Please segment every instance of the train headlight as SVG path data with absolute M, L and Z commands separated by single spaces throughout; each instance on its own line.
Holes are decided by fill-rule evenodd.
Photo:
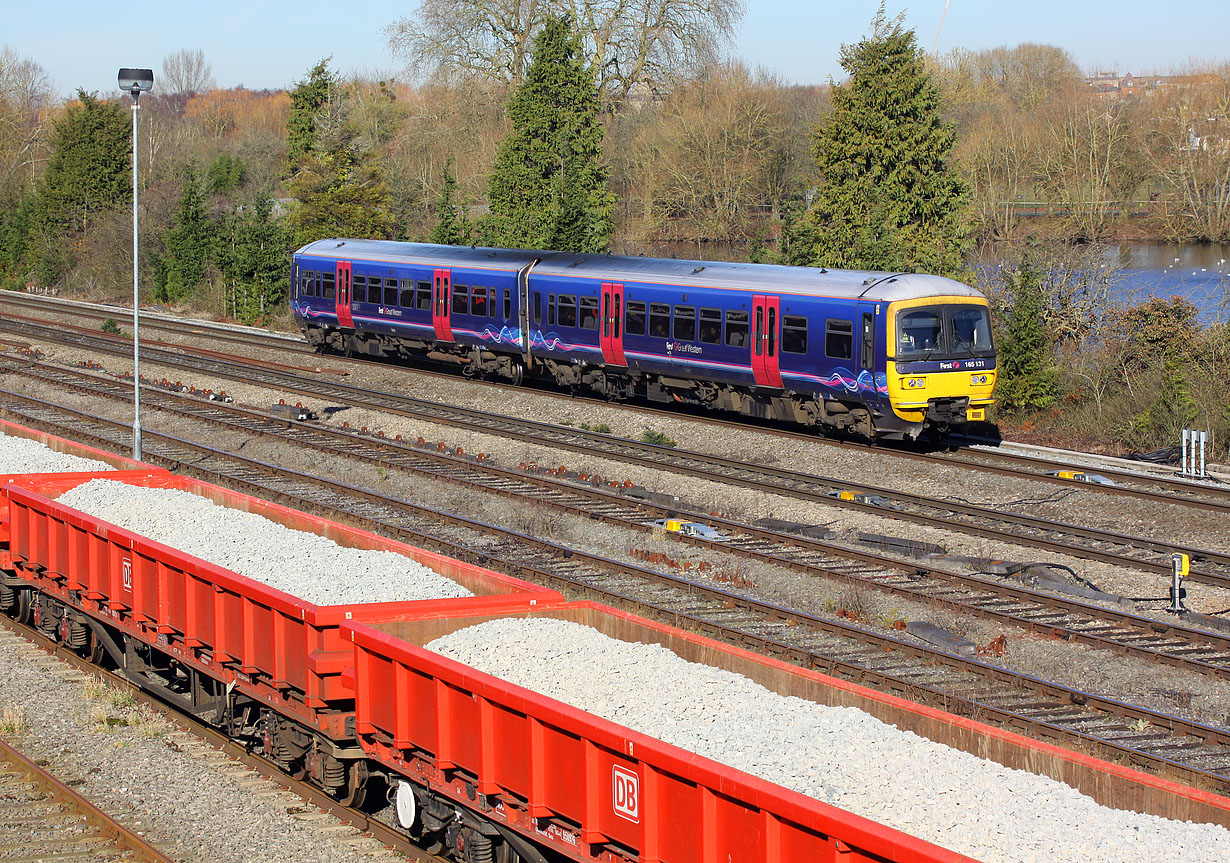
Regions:
M 985 385 L 988 383 L 989 379 L 988 375 L 984 374 L 973 374 L 970 379 L 971 385 Z
M 907 389 L 923 389 L 926 385 L 926 377 L 912 377 L 904 379 L 904 384 Z

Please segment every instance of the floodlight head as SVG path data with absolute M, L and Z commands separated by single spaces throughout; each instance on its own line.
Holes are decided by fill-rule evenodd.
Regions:
M 118 74 L 118 82 L 119 88 L 132 94 L 135 98 L 142 92 L 146 92 L 152 89 L 153 83 L 153 72 L 149 69 L 143 69 L 121 68 Z

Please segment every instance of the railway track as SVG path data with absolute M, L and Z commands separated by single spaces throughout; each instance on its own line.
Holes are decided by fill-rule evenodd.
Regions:
M 1136 470 L 1113 466 L 1105 459 L 1079 456 L 1064 460 L 1019 452 L 970 447 L 968 440 L 953 439 L 950 452 L 928 451 L 913 445 L 873 446 L 857 440 L 825 437 L 768 424 L 757 427 L 762 432 L 805 441 L 812 445 L 836 448 L 871 450 L 910 461 L 976 470 L 1104 494 L 1137 498 L 1223 512 L 1230 506 L 1230 484 L 1215 480 L 1197 481 L 1179 476 L 1176 471 L 1143 464 Z M 178 336 L 199 336 L 213 343 L 233 344 L 320 359 L 300 338 L 246 327 L 201 321 L 186 320 L 145 312 L 143 327 Z M 12 304 L 43 314 L 49 305 L 71 313 L 75 317 L 101 322 L 118 315 L 131 314 L 128 310 L 41 297 L 37 298 L 15 294 Z M 706 411 L 700 420 L 714 426 L 746 429 L 750 420 L 724 420 Z M 657 417 L 679 418 L 680 411 L 624 404 L 622 408 Z M 456 371 L 442 371 L 416 365 L 413 373 L 456 380 Z M 332 357 L 333 362 L 351 364 L 383 364 L 377 359 Z M 1092 472 L 1111 480 L 1115 485 L 1094 484 L 1080 477 Z M 37 319 L 9 314 L 9 318 L 25 324 L 40 324 Z M 503 388 L 510 386 L 499 382 L 481 381 L 488 386 Z M 80 332 L 94 334 L 94 330 L 72 327 Z M 545 394 L 558 395 L 549 388 Z M 568 395 L 569 402 L 578 396 Z
M 105 669 L 47 639 L 41 631 L 0 614 L 0 627 L 44 650 L 68 668 L 99 677 L 171 720 L 180 730 L 171 734 L 175 747 L 194 760 L 227 764 L 253 778 L 263 775 L 308 803 L 298 815 L 307 820 L 315 820 L 327 813 L 351 825 L 355 833 L 363 832 L 414 863 L 446 863 L 446 859 L 409 843 L 404 833 L 357 807 L 347 807 L 309 783 L 295 779 L 198 718 L 176 711 L 133 685 L 120 674 Z M 0 819 L 0 861 L 14 859 L 3 854 L 7 839 L 25 829 L 39 838 L 26 855 L 15 859 L 15 863 L 65 861 L 76 863 L 115 863 L 141 860 L 150 863 L 171 863 L 171 859 L 113 820 L 88 834 L 91 821 L 71 808 L 71 802 L 59 803 L 62 794 L 79 797 L 71 788 L 53 792 L 41 790 L 45 784 L 59 782 L 53 777 L 30 782 L 31 796 L 27 802 L 24 790 L 9 781 L 11 776 L 21 777 L 27 770 L 46 771 L 18 755 L 24 763 L 20 768 L 9 767 L 8 747 L 0 740 L 0 813 L 21 812 L 20 818 Z M 128 832 L 139 845 L 129 848 L 126 835 L 121 842 L 105 845 L 98 839 L 116 831 Z M 79 831 L 88 841 L 72 847 L 71 836 Z M 58 808 L 63 815 L 62 819 L 43 818 Z M 92 845 L 99 845 L 101 856 L 93 856 Z M 110 818 L 103 812 L 97 811 L 105 820 Z M 69 841 L 59 839 L 67 833 Z
M 347 404 L 571 451 L 831 506 L 848 508 L 940 529 L 1117 565 L 1165 576 L 1171 574 L 1173 554 L 1184 553 L 1192 560 L 1188 581 L 1230 589 L 1230 553 L 1080 526 L 948 499 L 908 494 L 865 483 L 856 483 L 545 423 L 381 392 L 288 372 L 267 363 L 251 363 L 210 352 L 199 356 L 183 350 L 144 349 L 147 362 L 187 369 L 206 376 L 242 381 L 335 404 Z M 26 334 L 90 349 L 122 355 L 124 351 L 114 339 L 83 332 L 58 333 L 48 329 Z M 1202 505 L 1230 516 L 1230 504 L 1206 500 Z M 13 326 L 0 318 L 0 328 Z M 25 324 L 23 332 L 36 325 Z
M 853 679 L 953 712 L 988 721 L 1218 792 L 1230 792 L 1230 735 L 1228 731 L 1021 674 L 985 662 L 917 645 L 855 625 L 823 619 L 674 575 L 567 548 L 542 539 L 406 503 L 371 491 L 283 469 L 164 435 L 148 433 L 145 457 L 154 463 L 405 541 L 617 606 L 834 675 Z M 128 444 L 128 430 L 120 424 L 28 400 L 7 408 L 20 421 L 99 446 L 122 449 Z
M 234 432 L 258 435 L 332 454 L 517 499 L 520 504 L 534 504 L 644 532 L 654 529 L 646 523 L 661 516 L 705 521 L 727 532 L 723 544 L 680 534 L 666 535 L 682 543 L 846 583 L 868 585 L 899 598 L 944 606 L 1020 628 L 1158 662 L 1223 679 L 1230 679 L 1230 637 L 1180 625 L 1176 619 L 1160 620 L 1030 589 L 1019 576 L 1007 583 L 932 567 L 917 559 L 901 559 L 743 522 L 689 511 L 679 505 L 654 504 L 608 486 L 594 486 L 527 469 L 512 470 L 423 441 L 412 444 L 374 435 L 269 417 L 261 412 L 148 388 L 146 406 Z M 131 400 L 131 386 L 95 373 L 12 362 L 0 357 L 0 367 L 95 398 L 106 396 L 126 403 Z
M 0 859 L 16 861 L 70 860 L 76 863 L 118 863 L 122 861 L 145 861 L 149 863 L 171 863 L 171 859 L 146 840 L 73 789 L 74 779 L 63 780 L 0 739 Z

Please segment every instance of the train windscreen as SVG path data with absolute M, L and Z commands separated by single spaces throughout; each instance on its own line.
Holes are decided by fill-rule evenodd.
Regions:
M 993 355 L 990 321 L 986 308 L 981 306 L 944 305 L 940 306 L 913 308 L 898 312 L 897 320 L 896 360 L 954 359 L 972 357 L 987 357 Z

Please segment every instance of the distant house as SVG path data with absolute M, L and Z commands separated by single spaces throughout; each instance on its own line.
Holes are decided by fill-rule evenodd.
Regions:
M 1217 82 L 1217 76 L 1213 74 L 1175 75 L 1135 75 L 1128 73 L 1121 76 L 1114 72 L 1101 72 L 1084 79 L 1087 96 L 1103 100 L 1109 100 L 1139 97 L 1148 97 L 1162 90 L 1177 87 L 1190 87 L 1211 84 Z

